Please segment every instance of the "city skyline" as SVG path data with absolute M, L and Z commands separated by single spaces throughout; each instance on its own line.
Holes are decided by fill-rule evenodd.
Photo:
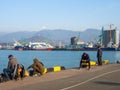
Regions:
M 120 5 L 120 1 L 118 0 L 94 0 L 0 0 L 0 31 L 8 32 L 21 31 L 38 31 L 44 29 L 64 29 L 76 31 L 82 31 L 88 28 L 101 29 L 102 25 L 103 26 L 106 28 L 108 28 L 110 24 L 114 24 L 113 28 L 114 27 L 118 27 L 116 28 L 120 29 L 120 20 L 119 22 L 120 14 L 120 10 L 119 12 Z

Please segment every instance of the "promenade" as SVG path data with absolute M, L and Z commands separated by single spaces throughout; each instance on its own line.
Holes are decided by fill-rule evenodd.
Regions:
M 109 65 L 97 66 L 92 66 L 91 70 L 87 70 L 86 68 L 80 70 L 78 69 L 71 69 L 63 70 L 59 72 L 51 72 L 47 73 L 42 76 L 38 77 L 27 77 L 22 80 L 14 81 L 9 81 L 4 83 L 0 83 L 0 90 L 120 90 L 120 64 L 107 64 Z

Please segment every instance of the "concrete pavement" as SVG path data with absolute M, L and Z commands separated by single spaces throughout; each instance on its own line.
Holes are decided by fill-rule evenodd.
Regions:
M 16 81 L 12 81 L 0 84 L 0 90 L 120 90 L 120 64 L 108 64 L 110 65 L 96 66 L 92 67 L 92 69 L 90 70 L 84 69 L 78 70 L 80 69 L 71 69 L 58 72 L 54 72 L 48 73 L 40 77 L 28 77 L 23 80 Z

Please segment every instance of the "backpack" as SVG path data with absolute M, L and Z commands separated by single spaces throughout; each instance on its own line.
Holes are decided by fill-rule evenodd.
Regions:
M 16 66 L 15 64 L 14 71 L 12 74 L 13 74 L 12 77 L 13 79 L 17 80 L 19 78 L 23 79 L 22 78 L 24 77 L 24 73 L 25 69 L 24 71 L 24 65 L 20 64 L 17 64 Z
M 0 83 L 4 82 L 5 80 L 4 74 L 2 73 L 0 73 Z

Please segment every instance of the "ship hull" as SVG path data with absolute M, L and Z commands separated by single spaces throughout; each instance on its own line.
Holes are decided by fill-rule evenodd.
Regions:
M 23 50 L 23 47 L 21 46 L 15 46 L 14 48 L 15 50 L 19 50 L 19 51 Z
M 63 48 L 55 48 L 51 50 L 62 50 L 75 51 L 97 51 L 97 48 L 69 48 L 71 49 Z M 120 51 L 120 49 L 116 48 L 101 48 L 102 51 Z

